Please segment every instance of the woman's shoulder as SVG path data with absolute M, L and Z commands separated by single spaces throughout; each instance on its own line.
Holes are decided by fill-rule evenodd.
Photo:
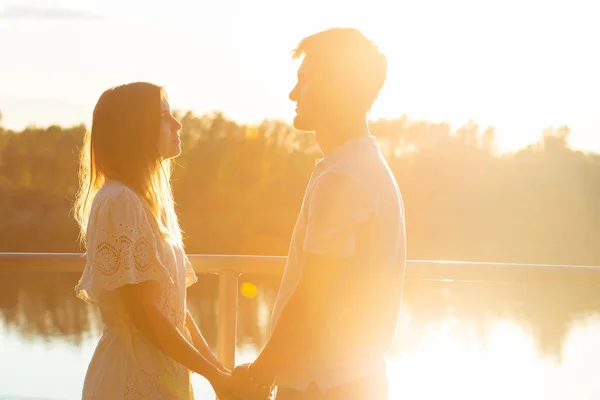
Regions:
M 143 211 L 143 204 L 142 200 L 138 194 L 126 185 L 118 181 L 113 180 L 109 180 L 102 186 L 96 194 L 93 202 L 92 209 L 101 210 L 126 210 L 130 211 L 134 210 Z
M 98 191 L 95 197 L 95 200 L 102 202 L 108 201 L 114 203 L 121 201 L 131 202 L 142 201 L 137 194 L 130 188 L 126 185 L 118 181 L 114 180 L 108 180 Z

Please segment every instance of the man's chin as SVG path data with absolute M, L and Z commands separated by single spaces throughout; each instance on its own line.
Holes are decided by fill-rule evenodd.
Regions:
M 293 120 L 293 124 L 294 128 L 301 131 L 305 131 L 310 132 L 315 130 L 313 124 L 301 117 L 297 115 Z

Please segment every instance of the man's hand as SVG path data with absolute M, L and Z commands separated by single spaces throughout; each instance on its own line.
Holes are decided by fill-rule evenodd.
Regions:
M 268 384 L 256 381 L 252 376 L 249 369 L 250 364 L 243 364 L 238 366 L 233 370 L 232 377 L 232 395 L 238 400 L 266 400 L 271 398 L 271 395 L 274 388 L 270 382 Z

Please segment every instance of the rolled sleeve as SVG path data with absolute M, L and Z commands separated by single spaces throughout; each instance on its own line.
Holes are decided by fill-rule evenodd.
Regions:
M 310 253 L 325 256 L 352 257 L 355 253 L 355 244 L 360 227 L 371 219 L 375 211 L 375 203 L 372 195 L 364 188 L 362 184 L 350 175 L 334 173 L 326 173 L 316 183 L 309 200 L 306 230 L 304 241 L 303 250 Z

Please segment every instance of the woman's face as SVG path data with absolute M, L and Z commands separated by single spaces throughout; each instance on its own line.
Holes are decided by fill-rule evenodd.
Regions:
M 161 101 L 161 120 L 159 140 L 159 155 L 164 159 L 168 159 L 176 157 L 181 153 L 181 142 L 179 134 L 179 131 L 182 127 L 178 120 L 172 117 L 170 105 L 167 99 L 163 98 Z

